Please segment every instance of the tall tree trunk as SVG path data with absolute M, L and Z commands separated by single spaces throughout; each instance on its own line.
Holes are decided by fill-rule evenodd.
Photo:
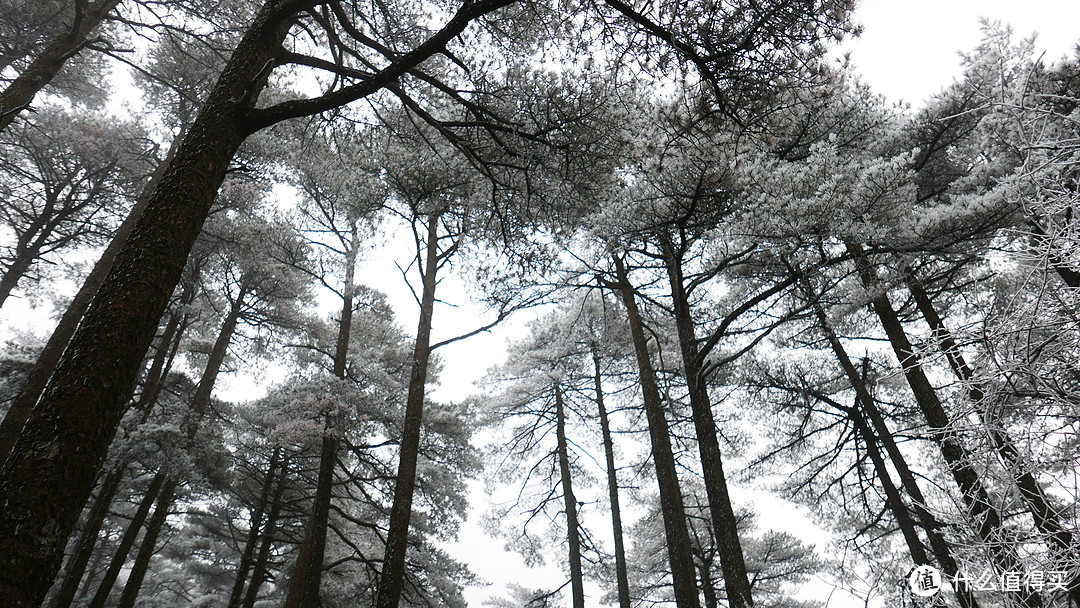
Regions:
M 26 251 L 19 254 L 7 270 L 0 278 L 0 307 L 2 307 L 19 281 L 30 269 L 37 256 L 36 252 Z
M 882 293 L 871 299 L 871 304 L 887 336 L 918 405 L 929 427 L 931 439 L 936 443 L 961 493 L 966 508 L 980 540 L 984 544 L 996 568 L 1003 572 L 1023 572 L 1022 564 L 1006 538 L 1002 534 L 1002 522 L 1000 514 L 992 503 L 979 475 L 972 465 L 970 455 L 952 424 L 933 387 L 924 373 L 921 361 L 910 342 L 899 318 L 886 294 Z M 875 288 L 872 270 L 862 254 L 861 246 L 849 244 L 848 249 L 856 258 L 862 283 L 869 289 Z M 1028 591 L 1021 594 L 1021 602 L 1030 608 L 1043 606 L 1039 594 Z
M 324 437 L 321 441 L 319 472 L 311 516 L 305 528 L 305 533 L 283 608 L 316 608 L 319 603 L 322 569 L 332 495 L 333 476 L 341 440 L 333 435 L 332 421 L 327 419 Z M 358 253 L 358 232 L 355 223 L 351 231 L 351 240 L 346 251 L 345 262 L 346 269 L 342 293 L 342 304 L 333 362 L 333 374 L 340 379 L 346 378 L 349 344 L 351 332 L 355 287 L 355 266 Z
M 698 568 L 705 608 L 719 608 L 719 603 L 713 579 L 711 573 L 711 564 L 707 563 L 698 564 Z
M 267 472 L 257 501 L 251 513 L 249 530 L 237 569 L 236 578 L 229 597 L 227 608 L 238 608 L 242 599 L 243 588 L 246 582 L 248 573 L 251 568 L 263 523 L 263 517 L 270 500 L 280 452 L 280 447 L 276 447 L 270 459 Z
M 753 608 L 753 600 L 743 554 L 723 468 L 722 457 L 718 442 L 715 422 L 707 386 L 699 370 L 698 341 L 682 272 L 682 254 L 667 237 L 661 236 L 662 246 L 670 287 L 685 376 L 687 383 L 693 419 L 716 544 L 729 604 L 733 608 Z
M 176 155 L 152 190 L 147 207 L 86 312 L 0 473 L 0 605 L 16 608 L 37 607 L 46 594 L 61 563 L 64 546 L 90 493 L 143 359 L 171 293 L 180 278 L 187 257 L 235 152 L 252 128 L 246 121 L 247 111 L 260 92 L 290 24 L 287 19 L 301 2 L 276 0 L 266 2 L 236 48 L 190 130 L 177 145 Z
M 252 608 L 258 596 L 259 589 L 268 577 L 268 564 L 282 504 L 283 493 L 286 485 L 286 474 L 288 470 L 289 461 L 287 456 L 282 463 L 277 484 L 263 531 L 258 553 L 254 563 L 252 579 L 244 596 L 242 608 Z
M 431 353 L 430 340 L 438 268 L 440 261 L 438 246 L 440 213 L 434 213 L 428 216 L 425 262 L 422 269 L 423 282 L 420 313 L 407 396 L 398 467 L 382 572 L 379 582 L 376 608 L 397 608 L 403 588 L 409 527 L 416 477 L 428 367 Z
M 60 71 L 68 59 L 78 53 L 87 43 L 88 36 L 118 4 L 120 0 L 100 0 L 92 4 L 75 3 L 81 8 L 76 9 L 74 22 L 69 30 L 55 37 L 27 67 L 27 68 L 0 93 L 0 131 L 6 128 L 22 110 L 26 108 L 41 89 L 45 87 Z
M 133 230 L 149 201 L 148 192 L 143 192 L 97 261 L 60 319 L 9 409 L 8 413 L 0 424 L 0 462 L 6 460 L 19 434 L 41 396 L 47 383 L 92 299 L 103 282 L 121 248 Z M 151 185 L 156 182 L 167 165 L 167 161 L 158 166 L 151 180 Z
M 310 516 L 283 608 L 316 608 L 319 604 L 319 597 L 324 554 L 332 492 L 333 477 L 340 440 L 330 434 L 331 430 L 327 424 L 321 442 L 317 487 Z
M 75 552 L 71 557 L 59 590 L 50 604 L 53 608 L 67 608 L 74 600 L 87 566 L 92 556 L 103 524 L 113 500 L 120 485 L 125 467 L 119 466 L 107 474 L 100 485 L 99 491 L 88 514 L 87 519 L 75 547 Z
M 567 525 L 568 557 L 572 595 L 573 608 L 584 608 L 585 604 L 578 517 L 577 512 L 577 502 L 573 492 L 566 429 L 566 417 L 561 388 L 557 383 L 553 386 L 555 395 L 557 451 Z
M 618 255 L 612 255 L 616 270 L 617 284 L 626 310 L 639 370 L 639 376 L 650 435 L 652 456 L 658 484 L 667 545 L 668 556 L 672 574 L 674 596 L 678 608 L 696 608 L 700 606 L 696 581 L 696 573 L 692 559 L 692 548 L 687 528 L 684 502 L 679 485 L 669 429 L 649 352 L 643 324 L 624 262 Z
M 924 319 L 930 327 L 952 370 L 965 387 L 969 399 L 979 412 L 994 449 L 1012 478 L 1031 514 L 1036 527 L 1060 564 L 1068 564 L 1078 552 L 1072 533 L 1061 524 L 1059 512 L 1052 504 L 1010 436 L 993 417 L 986 399 L 986 391 L 983 384 L 975 380 L 973 371 L 967 363 L 959 347 L 921 283 L 909 271 L 907 285 Z M 1069 585 L 1069 596 L 1076 605 L 1080 607 L 1080 574 L 1072 578 Z
M 154 477 L 144 495 L 138 509 L 121 539 L 120 543 L 114 553 L 108 569 L 99 584 L 96 592 L 90 603 L 88 608 L 101 608 L 105 606 L 116 580 L 123 568 L 130 550 L 135 544 L 138 534 L 146 520 L 154 501 L 167 481 L 165 473 L 159 472 Z
M 829 323 L 824 311 L 808 283 L 803 282 L 809 300 L 814 301 L 814 311 L 821 329 L 856 394 L 860 406 L 869 419 L 878 440 L 889 456 L 904 489 L 911 498 L 915 512 L 927 535 L 931 549 L 940 566 L 949 576 L 955 577 L 960 570 L 943 535 L 941 525 L 928 509 L 928 505 L 914 475 L 907 463 L 862 377 Z M 978 608 L 978 603 L 967 587 L 957 590 L 957 596 L 962 608 Z
M 630 608 L 630 596 L 619 495 L 619 487 L 614 456 L 613 443 L 608 416 L 604 401 L 604 393 L 602 383 L 601 364 L 597 345 L 593 343 L 590 347 L 594 366 L 594 382 L 598 415 L 601 427 L 607 473 L 607 482 L 612 520 L 616 566 L 617 589 L 620 608 Z
M 162 489 L 154 513 L 149 522 L 140 547 L 133 564 L 119 601 L 116 608 L 133 608 L 147 571 L 150 560 L 155 552 L 157 542 L 171 507 L 177 485 L 176 481 L 169 480 Z

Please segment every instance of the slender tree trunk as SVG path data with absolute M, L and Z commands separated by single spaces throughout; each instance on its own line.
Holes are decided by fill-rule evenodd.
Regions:
M 804 287 L 810 300 L 815 301 L 814 310 L 820 327 L 857 396 L 859 404 L 870 421 L 878 440 L 884 448 L 898 474 L 903 488 L 911 498 L 915 512 L 927 535 L 931 549 L 941 568 L 952 578 L 960 571 L 950 548 L 941 531 L 941 525 L 929 510 L 927 503 L 914 474 L 910 469 L 879 409 L 872 395 L 845 349 L 829 323 L 824 311 L 808 284 L 804 280 Z M 966 587 L 957 591 L 957 596 L 962 608 L 978 608 L 978 602 Z
M 87 566 L 92 556 L 103 524 L 113 500 L 120 485 L 125 467 L 119 466 L 107 474 L 102 482 L 98 493 L 88 514 L 86 523 L 81 532 L 75 548 L 75 552 L 71 557 L 60 588 L 50 604 L 54 608 L 67 608 L 74 600 Z
M 555 394 L 557 450 L 567 527 L 568 552 L 573 608 L 584 608 L 585 604 L 578 517 L 577 512 L 577 503 L 572 487 L 571 473 L 566 433 L 566 419 L 564 403 L 560 386 L 556 383 L 553 388 Z
M 6 272 L 0 277 L 0 307 L 2 307 L 19 281 L 30 269 L 37 256 L 36 252 L 26 251 L 19 255 L 8 268 Z
M 235 50 L 190 130 L 179 143 L 172 162 L 152 189 L 148 205 L 93 300 L 0 473 L 0 605 L 15 608 L 37 607 L 44 598 L 60 565 L 64 546 L 93 487 L 95 478 L 113 436 L 142 361 L 172 291 L 179 280 L 188 255 L 236 150 L 251 130 L 245 115 L 261 90 L 289 26 L 287 18 L 301 3 L 278 0 L 265 3 Z
M 167 481 L 165 473 L 159 472 L 154 477 L 145 493 L 138 509 L 121 539 L 120 543 L 114 553 L 108 569 L 99 584 L 96 592 L 90 603 L 88 608 L 104 608 L 115 582 L 122 570 L 130 550 L 135 544 L 138 534 L 146 520 L 154 501 Z
M 669 429 L 649 353 L 643 325 L 625 265 L 619 255 L 613 255 L 619 289 L 627 314 L 635 349 L 643 398 L 650 434 L 652 454 L 659 490 L 675 599 L 678 608 L 696 608 L 700 606 L 696 581 L 696 573 L 692 559 L 692 548 L 687 528 L 684 502 L 679 485 Z
M 305 533 L 287 595 L 284 608 L 316 608 L 319 603 L 322 569 L 332 495 L 333 476 L 341 440 L 332 434 L 332 421 L 328 420 L 324 436 L 321 442 L 319 475 L 311 515 L 305 529 Z M 355 289 L 355 265 L 358 252 L 358 236 L 355 223 L 351 231 L 351 241 L 348 246 L 345 262 L 346 270 L 342 293 L 343 298 L 333 363 L 333 374 L 340 379 L 346 378 Z
M 155 552 L 157 542 L 172 504 L 177 483 L 170 479 L 162 489 L 154 513 L 149 522 L 141 545 L 134 561 L 119 602 L 116 608 L 133 608 L 147 571 L 150 560 Z
M 719 608 L 719 603 L 713 579 L 711 573 L 711 564 L 707 563 L 698 564 L 698 568 L 705 608 Z
M 753 608 L 753 601 L 734 513 L 727 486 L 711 403 L 705 379 L 701 376 L 698 361 L 698 341 L 683 277 L 681 255 L 667 237 L 661 237 L 665 264 L 669 280 L 677 329 L 704 479 L 717 549 L 729 604 L 733 608 Z
M 100 0 L 77 11 L 74 22 L 69 30 L 55 37 L 27 67 L 0 95 L 0 131 L 6 128 L 22 110 L 29 106 L 36 94 L 58 74 L 68 59 L 78 53 L 87 43 L 88 36 L 115 7 L 120 0 Z
M 1054 508 L 1025 460 L 1020 453 L 1012 439 L 991 415 L 984 385 L 974 379 L 974 373 L 967 363 L 958 345 L 920 282 L 909 272 L 907 285 L 924 319 L 930 327 L 953 372 L 966 388 L 969 399 L 979 412 L 994 449 L 1012 478 L 1031 514 L 1037 530 L 1043 535 L 1044 541 L 1061 563 L 1068 564 L 1078 552 L 1071 531 L 1062 526 L 1058 510 Z M 1074 603 L 1080 606 L 1080 575 L 1071 578 L 1068 595 Z
M 236 578 L 229 597 L 227 608 L 238 608 L 242 599 L 243 588 L 246 582 L 248 573 L 251 568 L 263 523 L 263 516 L 268 506 L 280 455 L 280 447 L 274 449 L 268 467 L 260 494 L 251 514 L 249 531 L 246 539 L 237 570 Z
M 254 563 L 252 579 L 244 596 L 242 608 L 252 608 L 258 596 L 259 589 L 268 577 L 268 563 L 278 522 L 289 463 L 287 456 L 282 463 L 277 484 L 263 531 L 259 551 Z
M 397 608 L 403 588 L 408 536 L 412 503 L 415 487 L 427 374 L 431 351 L 430 338 L 440 256 L 438 249 L 438 229 L 440 214 L 434 213 L 428 216 L 425 262 L 422 269 L 423 283 L 420 315 L 412 360 L 412 366 L 407 396 L 394 498 L 391 510 L 382 574 L 380 578 L 376 604 L 377 608 Z
M 1001 516 L 991 501 L 978 473 L 971 464 L 971 457 L 952 424 L 933 387 L 924 373 L 921 361 L 910 342 L 899 318 L 885 293 L 873 297 L 871 304 L 888 338 L 918 405 L 928 424 L 931 438 L 938 446 L 961 493 L 966 508 L 980 540 L 985 544 L 995 566 L 1002 572 L 1022 572 L 1022 564 L 1006 538 L 1001 533 L 1002 523 Z M 848 245 L 849 252 L 855 255 L 862 281 L 868 289 L 874 288 L 872 271 L 867 261 L 861 257 L 861 246 Z M 1024 592 L 1020 600 L 1030 608 L 1043 606 L 1038 593 Z
M 594 368 L 594 381 L 597 405 L 605 454 L 609 498 L 612 520 L 616 566 L 617 588 L 620 608 L 630 608 L 630 597 L 619 496 L 619 487 L 614 456 L 613 443 L 608 416 L 604 401 L 600 359 L 597 347 L 594 343 L 591 347 Z
M 331 431 L 328 426 L 321 441 L 320 462 L 316 492 L 311 513 L 289 587 L 289 592 L 282 608 L 316 608 L 319 604 L 320 586 L 332 491 L 333 477 L 340 440 L 330 435 Z

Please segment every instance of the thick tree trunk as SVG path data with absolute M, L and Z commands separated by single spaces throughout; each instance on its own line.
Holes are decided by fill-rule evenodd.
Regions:
M 907 284 L 920 312 L 931 329 L 952 370 L 965 387 L 970 401 L 978 410 L 995 451 L 1012 478 L 1031 514 L 1037 530 L 1043 535 L 1044 541 L 1055 555 L 1059 564 L 1068 564 L 1078 552 L 1072 533 L 1061 524 L 1059 511 L 1055 509 L 1012 439 L 994 419 L 986 402 L 986 391 L 982 383 L 977 382 L 959 347 L 924 288 L 914 276 L 909 274 Z M 1068 595 L 1076 605 L 1080 607 L 1080 575 L 1071 578 Z
M 75 552 L 71 557 L 59 590 L 50 604 L 53 608 L 67 608 L 74 600 L 87 566 L 93 554 L 101 528 L 107 516 L 113 500 L 120 485 L 125 467 L 119 466 L 107 474 L 100 485 L 99 491 L 88 514 L 87 519 L 75 547 Z
M 591 347 L 594 369 L 595 398 L 601 427 L 607 473 L 607 482 L 612 520 L 617 580 L 617 590 L 620 608 L 630 608 L 630 597 L 621 513 L 619 497 L 619 487 L 615 463 L 613 443 L 608 416 L 604 401 L 600 358 L 595 343 Z
M 269 571 L 268 567 L 270 554 L 281 508 L 283 494 L 286 484 L 286 474 L 288 470 L 289 462 L 287 457 L 282 463 L 277 484 L 263 531 L 258 553 L 254 563 L 252 579 L 244 596 L 242 608 L 253 608 L 261 585 L 267 580 Z
M 165 473 L 159 472 L 154 477 L 145 493 L 138 509 L 121 539 L 120 543 L 114 553 L 108 569 L 99 584 L 96 592 L 90 603 L 88 608 L 101 608 L 105 606 L 114 585 L 125 564 L 129 551 L 135 544 L 138 534 L 146 520 L 154 501 L 167 481 Z
M 698 342 L 683 276 L 681 255 L 667 238 L 661 237 L 665 263 L 670 285 L 677 330 L 691 405 L 693 419 L 716 544 L 730 608 L 753 608 L 753 600 L 743 554 L 723 468 L 722 457 L 717 437 L 715 422 L 707 386 L 700 372 L 698 360 Z
M 86 44 L 89 35 L 118 4 L 120 0 L 100 0 L 94 3 L 86 5 L 81 11 L 77 11 L 74 22 L 69 30 L 53 39 L 29 65 L 0 95 L 0 131 L 7 127 L 21 111 L 28 107 L 37 93 L 49 83 L 60 71 L 68 59 L 79 52 Z
M 90 303 L 112 266 L 117 254 L 135 227 L 149 200 L 148 194 L 144 193 L 137 201 L 88 275 L 57 324 L 10 408 L 8 414 L 0 424 L 0 463 L 6 459 L 31 412 L 40 398 L 50 377 Z M 166 164 L 162 163 L 155 172 L 151 183 L 155 183 Z
M 398 467 L 382 572 L 380 579 L 376 604 L 376 608 L 397 608 L 403 588 L 409 527 L 416 477 L 428 367 L 431 353 L 430 340 L 439 259 L 438 242 L 440 214 L 435 213 L 428 216 L 427 235 L 420 314 L 412 360 L 412 366 L 407 396 Z
M 333 475 L 341 440 L 332 435 L 332 420 L 326 422 L 326 435 L 322 438 L 318 479 L 311 515 L 305 529 L 305 534 L 290 585 L 284 608 L 316 608 L 319 603 L 322 569 L 332 495 Z M 357 231 L 354 224 L 345 258 L 346 271 L 342 292 L 343 299 L 333 362 L 333 374 L 340 379 L 346 379 L 349 343 L 351 332 L 355 287 L 355 265 L 358 252 Z
M 150 560 L 155 552 L 158 539 L 167 517 L 175 494 L 176 482 L 169 480 L 162 489 L 155 508 L 154 514 L 149 521 L 142 543 L 134 561 L 119 602 L 116 608 L 133 608 L 148 569 Z
M 929 427 L 931 439 L 936 443 L 959 489 L 978 537 L 984 544 L 996 568 L 1003 572 L 1023 572 L 1022 564 L 1003 532 L 1001 516 L 991 501 L 978 472 L 974 469 L 970 455 L 952 424 L 932 385 L 924 373 L 922 364 L 886 294 L 882 293 L 872 299 L 871 304 L 887 336 L 918 405 Z M 868 290 L 875 287 L 871 269 L 858 245 L 848 245 L 848 249 L 856 258 L 861 279 Z M 1024 605 L 1033 608 L 1043 606 L 1038 593 L 1024 592 L 1020 598 Z
M 251 127 L 245 124 L 245 113 L 261 89 L 288 28 L 285 18 L 296 4 L 279 0 L 266 3 L 237 47 L 194 124 L 181 141 L 174 158 L 152 190 L 148 205 L 89 307 L 0 473 L 0 606 L 27 608 L 40 605 L 60 565 L 64 546 L 89 495 L 157 325 L 230 162 Z
M 238 608 L 242 599 L 243 588 L 246 582 L 248 573 L 251 568 L 263 523 L 263 517 L 270 500 L 275 476 L 277 471 L 280 448 L 275 448 L 269 462 L 268 469 L 257 501 L 252 509 L 249 530 L 237 569 L 236 578 L 229 597 L 227 608 Z
M 566 417 L 561 388 L 556 382 L 554 386 L 556 413 L 556 425 L 557 451 L 567 525 L 568 557 L 573 608 L 584 608 L 585 604 L 578 515 L 576 498 L 573 493 L 566 428 Z
M 696 608 L 700 606 L 696 581 L 696 573 L 692 559 L 692 548 L 687 528 L 684 502 L 679 485 L 669 429 L 649 352 L 642 321 L 625 265 L 619 256 L 613 255 L 619 289 L 627 314 L 635 349 L 644 404 L 649 427 L 652 454 L 659 490 L 675 599 L 678 608 Z

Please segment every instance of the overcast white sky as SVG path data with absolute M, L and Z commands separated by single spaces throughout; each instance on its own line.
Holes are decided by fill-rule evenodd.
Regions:
M 981 40 L 980 18 L 999 20 L 1012 26 L 1019 39 L 1038 31 L 1037 52 L 1044 52 L 1048 64 L 1070 54 L 1080 37 L 1080 2 L 1067 0 L 863 0 L 855 12 L 856 20 L 864 26 L 862 37 L 842 44 L 841 51 L 849 52 L 852 65 L 875 90 L 895 102 L 907 102 L 916 108 L 959 76 L 961 68 L 961 52 L 971 51 Z M 458 558 L 469 564 L 480 577 L 494 583 L 488 588 L 473 587 L 465 593 L 471 607 L 478 608 L 485 597 L 502 594 L 504 583 L 516 583 L 534 587 L 562 582 L 566 575 L 552 576 L 552 567 L 545 572 L 528 571 L 517 556 L 501 551 L 501 543 L 484 534 L 475 521 L 485 507 L 483 495 L 478 495 L 473 515 L 463 528 L 460 540 L 453 548 Z M 773 527 L 795 533 L 808 521 L 789 505 L 769 507 L 767 495 L 759 491 L 739 493 L 735 490 L 733 500 L 753 503 L 762 516 L 758 521 L 762 529 Z M 827 595 L 828 587 L 814 585 L 807 589 L 821 589 L 822 597 L 812 598 L 827 602 L 828 608 L 863 608 L 864 604 L 843 594 Z M 446 377 L 460 378 L 476 360 L 466 355 L 471 345 L 462 344 L 460 357 L 449 356 Z M 493 338 L 484 338 L 486 355 L 498 359 L 497 343 Z M 594 595 L 585 602 L 589 606 L 599 605 Z M 461 363 L 460 374 L 455 372 L 457 362 Z

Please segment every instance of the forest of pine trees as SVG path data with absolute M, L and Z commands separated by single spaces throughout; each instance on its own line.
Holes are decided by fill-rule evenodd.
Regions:
M 508 608 L 803 608 L 842 607 L 1080 608 L 1080 119 L 1080 53 L 1055 61 L 1000 23 L 986 22 L 957 79 L 918 108 L 890 103 L 835 55 L 836 44 L 859 32 L 852 0 L 460 0 L 0 0 L 0 512 L 0 608 L 465 608 L 467 589 L 487 585 L 484 606 Z M 487 581 L 471 569 L 467 522 L 476 522 L 509 551 L 552 575 Z M 466 398 L 438 388 L 473 382 Z M 506 354 L 487 352 L 495 335 Z

